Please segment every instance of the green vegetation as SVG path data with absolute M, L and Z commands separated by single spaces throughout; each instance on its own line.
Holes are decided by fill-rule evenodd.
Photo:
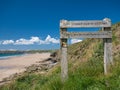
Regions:
M 103 45 L 102 40 L 94 39 L 87 39 L 85 40 L 81 43 L 74 44 L 70 46 L 69 46 L 68 50 L 69 68 L 69 76 L 68 80 L 63 83 L 61 82 L 60 77 L 60 66 L 59 64 L 53 68 L 54 69 L 48 71 L 47 73 L 42 75 L 38 74 L 25 74 L 25 75 L 20 77 L 16 80 L 9 84 L 7 84 L 1 87 L 0 90 L 120 90 L 120 40 L 120 23 L 113 25 L 112 29 L 113 31 L 113 49 L 114 67 L 113 65 L 110 69 L 110 73 L 106 76 L 104 75 L 103 66 Z

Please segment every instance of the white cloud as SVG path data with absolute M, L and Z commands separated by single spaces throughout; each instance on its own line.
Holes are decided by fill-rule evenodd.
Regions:
M 83 41 L 80 39 L 71 39 L 71 44 L 77 43 Z
M 51 43 L 58 44 L 59 43 L 59 39 L 52 38 L 50 37 L 52 36 L 48 35 L 45 40 L 46 45 L 47 44 Z
M 40 41 L 39 37 L 30 37 L 32 38 L 28 40 L 23 38 L 22 38 L 18 40 L 16 40 L 14 44 L 17 45 L 31 45 L 35 43 L 39 43 Z
M 20 39 L 15 41 L 14 45 L 29 45 L 34 44 L 32 41 L 22 38 Z
M 3 45 L 12 44 L 15 42 L 12 40 L 3 40 L 5 41 L 1 42 Z
M 48 35 L 45 40 L 43 40 L 38 37 L 33 36 L 29 39 L 26 39 L 22 38 L 15 41 L 13 40 L 5 40 L 0 43 L 1 44 L 6 45 L 4 44 L 8 45 L 6 44 L 20 45 L 26 45 L 39 44 L 39 45 L 44 44 L 51 44 L 51 43 L 55 44 L 59 44 L 59 39 L 52 38 L 50 35 Z
M 30 41 L 33 42 L 39 42 L 40 41 L 39 37 L 31 37 Z

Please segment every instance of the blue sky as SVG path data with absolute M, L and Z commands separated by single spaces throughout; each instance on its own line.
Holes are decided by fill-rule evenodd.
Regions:
M 0 0 L 0 49 L 17 49 L 21 50 L 36 49 L 54 49 L 59 48 L 59 22 L 61 19 L 72 20 L 101 20 L 107 17 L 111 19 L 113 24 L 120 21 L 120 1 L 118 0 Z

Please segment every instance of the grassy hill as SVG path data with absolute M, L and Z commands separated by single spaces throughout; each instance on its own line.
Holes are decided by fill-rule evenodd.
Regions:
M 58 64 L 47 72 L 48 73 L 42 74 L 36 74 L 34 73 L 30 74 L 26 73 L 22 76 L 18 78 L 14 81 L 10 83 L 0 87 L 0 90 L 120 90 L 120 23 L 118 23 L 112 26 L 113 36 L 113 56 L 114 64 L 110 69 L 110 73 L 106 76 L 104 75 L 103 66 L 103 43 L 102 39 L 87 39 L 82 42 L 71 45 L 68 48 L 69 72 L 69 76 L 68 80 L 63 83 L 61 82 L 60 75 L 60 63 Z

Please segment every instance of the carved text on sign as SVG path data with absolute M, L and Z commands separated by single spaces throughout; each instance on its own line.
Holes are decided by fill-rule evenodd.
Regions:
M 111 25 L 111 24 L 110 20 L 105 21 L 107 20 L 105 19 L 106 20 L 101 21 L 103 20 L 94 20 L 80 21 L 72 21 L 62 20 L 60 23 L 60 27 L 63 28 L 77 28 L 86 27 L 84 28 L 89 27 L 110 27 Z
M 61 37 L 59 38 L 112 38 L 112 32 L 109 32 L 104 31 L 100 32 L 65 32 L 61 33 Z

